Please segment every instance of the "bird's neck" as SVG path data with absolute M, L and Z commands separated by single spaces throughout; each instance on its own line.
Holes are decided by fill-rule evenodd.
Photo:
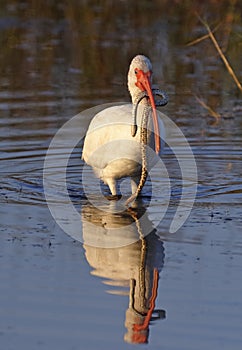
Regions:
M 136 95 L 131 97 L 132 101 L 132 102 L 134 105 L 137 104 L 138 101 L 140 97 L 140 95 Z M 150 104 L 147 98 L 144 98 L 138 103 L 144 106 L 146 105 L 150 105 Z

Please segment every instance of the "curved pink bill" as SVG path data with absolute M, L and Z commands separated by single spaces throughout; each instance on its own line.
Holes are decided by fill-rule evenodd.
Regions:
M 154 128 L 155 140 L 155 150 L 157 154 L 159 153 L 160 149 L 160 134 L 158 120 L 157 114 L 154 97 L 152 91 L 150 79 L 151 73 L 150 71 L 144 73 L 143 70 L 136 69 L 137 75 L 137 79 L 136 86 L 140 88 L 142 92 L 143 91 L 146 91 L 148 95 L 152 109 L 153 113 L 152 114 Z

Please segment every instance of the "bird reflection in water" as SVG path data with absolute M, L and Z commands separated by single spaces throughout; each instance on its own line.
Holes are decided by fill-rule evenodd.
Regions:
M 165 319 L 165 310 L 155 309 L 159 278 L 159 273 L 161 272 L 164 262 L 164 251 L 163 242 L 160 240 L 147 215 L 144 208 L 134 209 L 129 208 L 121 213 L 107 212 L 96 208 L 89 204 L 82 208 L 84 249 L 87 261 L 93 269 L 92 274 L 107 279 L 105 283 L 119 287 L 125 287 L 129 286 L 129 305 L 126 311 L 125 327 L 127 328 L 127 332 L 124 337 L 125 341 L 132 343 L 148 343 L 149 331 L 150 322 L 159 319 Z M 143 227 L 146 233 L 148 227 L 150 234 L 144 235 Z M 123 294 L 121 290 L 115 294 Z

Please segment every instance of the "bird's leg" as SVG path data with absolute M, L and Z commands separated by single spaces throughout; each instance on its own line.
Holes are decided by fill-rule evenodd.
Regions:
M 140 179 L 138 176 L 134 176 L 136 177 L 131 177 L 131 188 L 132 194 L 136 193 L 137 189 Z
M 106 181 L 107 185 L 108 185 L 112 195 L 116 195 L 117 193 L 116 185 L 116 181 L 112 178 L 107 178 Z
M 106 182 L 109 187 L 110 191 L 111 191 L 111 195 L 106 196 L 108 200 L 119 200 L 121 197 L 122 196 L 117 194 L 116 183 L 115 179 L 111 178 L 107 178 L 109 179 L 106 179 Z

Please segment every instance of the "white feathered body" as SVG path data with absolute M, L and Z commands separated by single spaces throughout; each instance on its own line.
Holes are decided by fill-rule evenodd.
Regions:
M 92 167 L 96 175 L 106 183 L 109 183 L 110 178 L 117 180 L 124 177 L 135 177 L 140 176 L 142 161 L 140 137 L 140 128 L 144 105 L 140 104 L 138 108 L 137 119 L 138 130 L 134 138 L 131 134 L 132 116 L 133 105 L 128 103 L 123 105 L 119 105 L 107 108 L 95 115 L 89 126 L 84 143 L 82 158 Z M 147 128 L 148 136 L 148 161 L 150 167 L 155 157 L 155 153 L 150 150 L 154 150 L 154 141 L 151 115 L 149 115 Z M 160 118 L 159 125 L 161 140 L 164 140 L 164 127 Z

